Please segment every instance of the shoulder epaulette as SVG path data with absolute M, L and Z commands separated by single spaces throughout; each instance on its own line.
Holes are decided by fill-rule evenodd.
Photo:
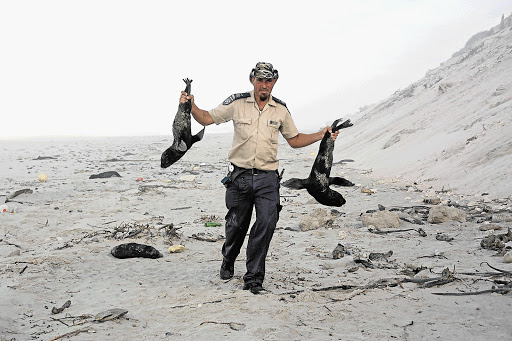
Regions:
M 248 92 L 244 92 L 246 93 L 237 93 L 233 94 L 230 96 L 225 100 L 224 99 L 223 105 L 227 105 L 231 104 L 234 101 L 240 99 L 250 97 L 250 93 Z
M 272 95 L 272 99 L 276 102 L 286 107 L 287 107 L 286 104 L 286 103 L 279 99 L 273 96 Z

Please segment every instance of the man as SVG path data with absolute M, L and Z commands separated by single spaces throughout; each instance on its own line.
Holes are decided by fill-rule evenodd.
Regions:
M 265 260 L 279 216 L 280 206 L 278 166 L 279 162 L 277 156 L 279 131 L 291 147 L 298 148 L 307 146 L 322 139 L 326 131 L 332 129 L 328 126 L 319 132 L 311 134 L 299 133 L 284 102 L 272 96 L 271 92 L 278 79 L 278 72 L 270 63 L 260 62 L 252 69 L 249 79 L 253 86 L 252 92 L 233 94 L 216 108 L 209 111 L 202 110 L 195 105 L 194 96 L 181 92 L 180 104 L 190 100 L 192 104 L 191 112 L 195 120 L 202 125 L 219 124 L 233 120 L 234 132 L 232 147 L 228 157 L 232 165 L 226 184 L 226 205 L 228 209 L 225 226 L 226 239 L 222 249 L 223 259 L 220 271 L 221 279 L 230 279 L 234 274 L 234 263 L 240 251 L 249 227 L 253 208 L 256 208 L 256 220 L 251 229 L 247 246 L 246 261 L 247 272 L 244 276 L 244 289 L 256 294 L 264 290 L 262 286 L 265 272 Z M 332 134 L 333 141 L 337 138 L 338 132 Z

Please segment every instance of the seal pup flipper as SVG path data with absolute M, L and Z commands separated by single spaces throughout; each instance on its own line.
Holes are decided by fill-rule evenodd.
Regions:
M 205 127 L 203 127 L 203 129 L 197 133 L 198 134 L 192 136 L 192 140 L 191 145 L 199 141 L 203 138 L 205 130 Z
M 170 166 L 176 162 L 185 154 L 186 150 L 185 151 L 181 151 L 173 146 L 171 146 L 166 150 L 162 153 L 161 160 L 161 168 L 166 168 Z
M 340 177 L 329 177 L 329 185 L 333 185 L 344 186 L 348 187 L 349 186 L 354 186 L 355 184 L 348 180 L 344 178 Z
M 292 178 L 282 183 L 282 186 L 293 189 L 302 189 L 307 187 L 303 185 L 306 180 L 302 179 Z

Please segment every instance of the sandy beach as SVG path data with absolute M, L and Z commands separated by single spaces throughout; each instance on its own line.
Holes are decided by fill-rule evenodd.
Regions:
M 510 274 L 494 270 L 485 263 L 512 272 L 511 264 L 504 263 L 503 253 L 480 247 L 481 240 L 491 234 L 506 233 L 511 224 L 511 199 L 459 195 L 393 178 L 377 178 L 355 160 L 344 162 L 343 146 L 351 142 L 341 137 L 336 145 L 332 174 L 350 179 L 356 186 L 335 188 L 348 200 L 344 206 L 335 210 L 318 204 L 305 192 L 281 188 L 283 210 L 268 254 L 264 296 L 242 290 L 245 267 L 245 246 L 235 265 L 235 278 L 224 282 L 218 275 L 224 231 L 224 188 L 220 182 L 227 170 L 227 154 L 231 141 L 231 134 L 207 134 L 204 140 L 193 147 L 178 163 L 167 169 L 160 169 L 160 154 L 172 142 L 172 137 L 129 137 L 3 140 L 0 145 L 1 163 L 0 198 L 9 207 L 0 216 L 0 340 L 374 340 L 403 340 L 508 339 L 512 332 L 508 317 L 512 303 L 507 290 L 500 292 L 497 288 L 510 282 Z M 307 177 L 319 144 L 295 150 L 281 140 L 279 150 L 285 180 L 292 177 Z M 128 242 L 135 242 L 153 246 L 164 255 L 161 259 L 140 258 L 118 259 L 109 254 L 113 246 Z M 379 207 L 400 217 L 398 229 L 363 225 L 361 214 L 369 211 L 379 211 Z M 466 222 L 428 223 L 426 216 L 433 206 L 457 207 L 463 212 Z M 91 175 L 114 170 L 122 177 L 88 179 Z M 344 257 L 334 259 L 333 251 L 339 243 L 345 248 Z M 183 253 L 167 253 L 171 245 L 184 245 Z M 486 291 L 477 295 L 441 296 L 436 293 L 472 293 Z M 47 182 L 37 181 L 40 174 L 47 174 Z M 437 205 L 424 202 L 433 198 L 440 199 Z M 219 222 L 221 226 L 205 226 L 205 222 Z M 305 218 L 319 223 L 303 223 Z M 483 231 L 490 226 L 501 229 Z M 68 300 L 71 304 L 58 312 Z M 420 228 L 427 234 L 421 237 Z

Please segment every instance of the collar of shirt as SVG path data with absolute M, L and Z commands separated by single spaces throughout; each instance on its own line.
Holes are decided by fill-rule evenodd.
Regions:
M 274 107 L 278 106 L 277 105 L 277 104 L 273 99 L 272 95 L 271 94 L 269 99 L 263 108 L 260 112 L 263 112 L 266 108 L 267 105 Z M 250 98 L 249 96 L 246 100 L 246 102 L 249 102 L 254 103 L 255 107 L 259 110 L 254 95 L 254 90 L 250 91 Z

